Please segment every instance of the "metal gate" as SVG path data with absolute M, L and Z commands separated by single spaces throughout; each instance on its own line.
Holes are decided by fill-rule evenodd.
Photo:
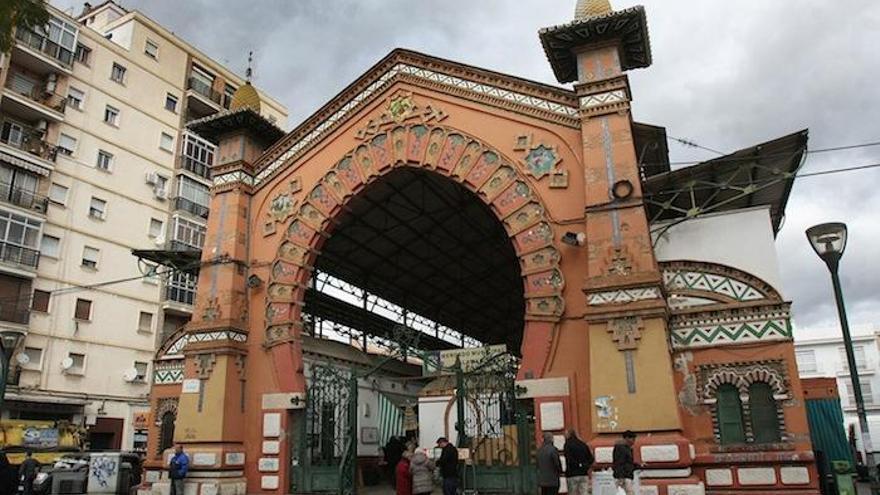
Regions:
M 471 372 L 457 371 L 456 397 L 458 446 L 469 450 L 469 459 L 464 463 L 463 490 L 467 493 L 494 493 L 517 494 L 534 493 L 536 489 L 535 470 L 533 463 L 535 448 L 534 412 L 531 401 L 518 400 L 515 381 L 517 363 L 505 355 L 499 362 L 489 363 Z
M 305 408 L 298 418 L 298 437 L 293 441 L 296 446 L 293 470 L 293 493 L 326 493 L 351 494 L 355 492 L 356 457 L 357 451 L 356 419 L 357 401 L 357 378 L 349 369 L 314 363 L 309 369 Z

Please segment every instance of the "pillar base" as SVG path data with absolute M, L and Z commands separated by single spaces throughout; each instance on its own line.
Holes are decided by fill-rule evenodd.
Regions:
M 184 495 L 246 495 L 247 491 L 247 480 L 242 476 L 233 478 L 225 477 L 194 477 L 185 479 L 185 490 Z M 144 489 L 138 490 L 138 495 L 169 495 L 171 482 L 167 478 L 157 482 L 153 483 L 149 489 Z M 203 475 L 208 473 L 199 473 Z

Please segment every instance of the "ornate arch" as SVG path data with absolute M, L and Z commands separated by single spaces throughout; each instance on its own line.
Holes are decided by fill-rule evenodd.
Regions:
M 483 142 L 456 129 L 421 122 L 410 124 L 393 124 L 390 129 L 363 136 L 364 141 L 343 155 L 306 193 L 296 211 L 283 216 L 287 226 L 271 268 L 270 280 L 267 289 L 265 347 L 273 347 L 282 343 L 295 341 L 301 327 L 299 316 L 306 286 L 321 246 L 330 237 L 334 225 L 333 220 L 350 198 L 362 191 L 376 179 L 399 167 L 415 167 L 436 173 L 455 181 L 472 192 L 486 204 L 503 225 L 519 259 L 524 288 L 526 327 L 532 322 L 556 323 L 564 312 L 564 279 L 559 265 L 561 256 L 554 243 L 554 232 L 546 207 L 514 162 Z M 283 356 L 289 362 L 292 356 Z
M 739 392 L 744 402 L 748 402 L 748 395 L 749 387 L 754 383 L 767 383 L 773 391 L 775 400 L 787 399 L 789 395 L 788 385 L 785 373 L 780 362 L 758 362 L 754 363 L 737 363 L 714 366 L 705 368 L 703 374 L 702 399 L 705 404 L 715 404 L 717 391 L 721 385 L 728 384 L 735 386 Z

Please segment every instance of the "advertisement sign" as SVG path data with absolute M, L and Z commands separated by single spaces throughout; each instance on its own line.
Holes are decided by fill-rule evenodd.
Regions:
M 506 345 L 502 344 L 475 348 L 457 349 L 431 352 L 424 355 L 423 362 L 423 374 L 428 375 L 442 373 L 452 373 L 457 362 L 460 362 L 463 371 L 467 372 L 485 363 L 495 356 L 507 353 Z

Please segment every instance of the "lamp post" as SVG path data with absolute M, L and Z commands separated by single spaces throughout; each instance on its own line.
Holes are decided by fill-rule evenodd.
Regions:
M 842 331 L 849 372 L 852 384 L 862 441 L 865 453 L 872 493 L 878 494 L 874 472 L 875 466 L 872 446 L 861 387 L 839 278 L 838 272 L 839 262 L 845 250 L 847 239 L 847 226 L 843 223 L 835 222 L 816 225 L 807 229 L 806 234 L 811 246 L 817 254 L 826 264 L 831 274 L 832 281 L 839 318 Z
M 4 401 L 11 358 L 13 353 L 25 336 L 24 332 L 20 330 L 4 329 L 0 331 L 0 410 L 1 412 Z

